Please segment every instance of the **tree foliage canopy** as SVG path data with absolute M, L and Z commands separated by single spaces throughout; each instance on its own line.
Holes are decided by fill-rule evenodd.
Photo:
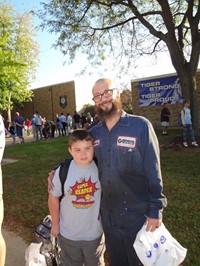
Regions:
M 8 5 L 5 3 L 0 2 L 0 109 L 5 110 L 12 109 L 13 103 L 21 103 L 27 100 L 31 100 L 32 92 L 27 88 L 34 77 L 37 64 L 38 52 L 38 46 L 34 38 L 35 37 L 33 25 L 31 21 L 32 18 L 30 13 L 25 14 L 21 14 L 14 11 L 13 7 Z
M 41 27 L 46 29 L 50 32 L 56 33 L 58 38 L 53 46 L 59 49 L 73 61 L 78 51 L 87 55 L 88 61 L 94 66 L 102 63 L 107 66 L 111 65 L 109 59 L 115 59 L 113 68 L 119 68 L 118 72 L 122 77 L 125 72 L 133 73 L 139 57 L 147 54 L 152 55 L 164 51 L 169 52 L 172 63 L 179 77 L 183 95 L 184 98 L 190 99 L 192 108 L 192 115 L 196 114 L 194 122 L 197 126 L 197 98 L 195 80 L 195 74 L 198 68 L 200 52 L 200 0 L 102 0 L 50 0 L 46 3 L 42 3 L 43 7 L 39 12 L 39 16 L 42 20 Z
M 200 19 L 200 4 L 198 0 L 179 0 L 175 1 L 167 0 L 151 0 L 147 1 L 143 0 L 117 0 L 113 1 L 109 0 L 100 1 L 94 0 L 51 0 L 47 3 L 43 3 L 43 9 L 39 13 L 42 20 L 41 26 L 53 32 L 58 34 L 58 38 L 54 45 L 73 60 L 78 50 L 86 54 L 88 59 L 92 64 L 96 65 L 112 56 L 117 60 L 116 65 L 124 63 L 123 58 L 126 58 L 126 65 L 129 69 L 140 55 L 149 54 L 166 50 L 170 53 L 173 64 L 176 70 L 182 65 L 187 63 L 191 65 L 191 70 L 193 74 L 195 73 L 199 62 L 200 44 L 199 19 Z

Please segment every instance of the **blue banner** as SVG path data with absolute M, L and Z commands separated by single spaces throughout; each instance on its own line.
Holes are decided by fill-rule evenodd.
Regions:
M 142 106 L 151 106 L 162 105 L 165 101 L 169 104 L 177 104 L 181 102 L 182 102 L 182 94 L 181 87 L 179 81 L 179 79 L 177 75 L 173 76 L 169 76 L 169 77 L 158 78 L 152 79 L 139 81 L 139 105 Z

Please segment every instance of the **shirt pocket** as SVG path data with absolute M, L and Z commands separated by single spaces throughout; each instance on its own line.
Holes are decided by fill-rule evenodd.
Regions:
M 116 157 L 117 155 L 116 161 L 116 165 L 118 168 L 119 172 L 121 176 L 125 176 L 126 174 L 130 175 L 129 174 L 133 175 L 136 172 L 141 172 L 141 170 L 142 162 L 140 152 L 134 149 L 124 148 L 117 148 L 117 151 L 115 151 Z

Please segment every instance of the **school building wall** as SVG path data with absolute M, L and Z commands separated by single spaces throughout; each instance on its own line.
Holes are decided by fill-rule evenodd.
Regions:
M 55 122 L 56 114 L 59 114 L 64 113 L 65 115 L 70 112 L 70 115 L 73 115 L 76 108 L 75 88 L 75 84 L 74 81 L 70 81 L 64 83 L 56 84 L 38 88 L 32 90 L 33 94 L 32 102 L 29 102 L 25 103 L 24 107 L 22 108 L 15 107 L 13 111 L 12 112 L 12 119 L 14 118 L 16 110 L 17 111 L 26 119 L 27 118 L 31 119 L 35 111 L 38 111 L 41 116 L 46 118 L 48 120 L 54 120 Z M 66 98 L 66 106 L 62 108 L 61 99 L 62 97 Z
M 162 105 L 156 106 L 145 106 L 141 107 L 139 104 L 139 80 L 134 81 L 133 79 L 131 82 L 132 99 L 133 113 L 134 114 L 143 116 L 150 120 L 154 127 L 156 128 L 160 127 L 161 123 L 160 122 L 160 116 L 161 110 L 163 107 Z M 177 127 L 178 125 L 178 117 L 179 113 L 182 108 L 182 103 L 178 104 L 169 104 L 168 107 L 171 115 L 170 116 L 170 127 Z M 198 107 L 198 112 L 199 126 L 200 124 L 200 70 L 198 70 L 196 76 L 197 97 Z M 175 73 L 172 74 L 159 76 L 144 78 L 148 80 L 160 77 L 166 77 L 174 75 Z

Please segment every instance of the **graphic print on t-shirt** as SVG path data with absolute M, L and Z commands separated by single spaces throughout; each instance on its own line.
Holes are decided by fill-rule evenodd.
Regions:
M 94 204 L 94 200 L 91 200 L 91 197 L 93 197 L 95 192 L 100 189 L 95 187 L 97 186 L 95 186 L 97 182 L 92 183 L 91 178 L 91 176 L 86 182 L 86 179 L 81 177 L 80 182 L 76 182 L 74 186 L 70 186 L 70 190 L 68 190 L 68 194 L 76 196 L 76 200 L 72 201 L 73 207 L 81 209 L 89 208 L 90 207 Z

